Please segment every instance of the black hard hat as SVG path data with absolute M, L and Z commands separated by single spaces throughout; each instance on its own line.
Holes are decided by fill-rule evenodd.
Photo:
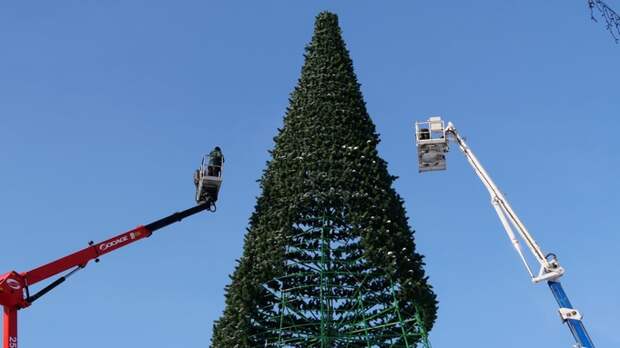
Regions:
M 219 151 L 221 151 L 221 148 L 218 146 L 217 145 L 214 149 L 214 150 Z

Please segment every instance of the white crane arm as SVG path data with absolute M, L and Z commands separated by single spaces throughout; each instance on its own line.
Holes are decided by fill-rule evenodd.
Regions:
M 538 282 L 546 280 L 552 280 L 561 277 L 564 271 L 555 258 L 549 259 L 544 253 L 518 216 L 514 211 L 505 197 L 496 185 L 465 141 L 459 134 L 453 124 L 450 121 L 445 129 L 445 137 L 452 136 L 476 173 L 488 191 L 491 197 L 491 202 L 496 211 L 501 222 L 508 236 L 534 282 Z M 514 227 L 523 241 L 531 252 L 534 257 L 540 265 L 540 270 L 535 277 L 524 255 L 518 239 L 513 231 L 512 227 Z

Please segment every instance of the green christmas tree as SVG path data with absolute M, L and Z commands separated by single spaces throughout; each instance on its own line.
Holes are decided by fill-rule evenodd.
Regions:
M 423 269 L 423 257 L 417 252 L 402 200 L 392 187 L 395 177 L 388 174 L 386 162 L 379 157 L 376 149 L 379 139 L 368 113 L 335 15 L 324 11 L 317 16 L 313 38 L 306 48 L 305 61 L 298 84 L 291 96 L 283 127 L 275 138 L 275 148 L 260 181 L 262 191 L 250 220 L 242 255 L 226 289 L 226 306 L 222 317 L 215 323 L 212 344 L 214 348 L 301 347 L 414 347 L 423 340 L 436 319 L 437 301 Z

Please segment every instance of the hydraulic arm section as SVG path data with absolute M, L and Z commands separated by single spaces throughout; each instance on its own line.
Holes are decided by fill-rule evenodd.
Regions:
M 572 306 L 559 281 L 564 271 L 554 254 L 544 254 L 542 250 L 514 211 L 505 197 L 482 166 L 472 151 L 450 122 L 445 128 L 443 121 L 438 117 L 431 117 L 427 122 L 416 122 L 416 141 L 418 149 L 420 172 L 446 169 L 445 154 L 448 150 L 448 141 L 451 137 L 457 144 L 488 191 L 491 197 L 491 202 L 510 240 L 534 283 L 546 281 L 559 306 L 559 313 L 563 322 L 567 324 L 576 342 L 575 348 L 595 348 L 582 321 L 582 314 Z M 524 242 L 539 265 L 539 270 L 535 275 L 522 250 L 519 240 L 512 229 L 515 228 L 520 238 Z
M 221 183 L 221 162 L 217 167 L 217 173 L 209 175 L 200 173 L 194 179 L 198 192 L 207 192 L 197 196 L 197 205 L 183 211 L 174 213 L 168 216 L 143 226 L 139 226 L 131 230 L 98 243 L 89 242 L 89 246 L 76 252 L 26 272 L 20 273 L 13 271 L 0 275 L 0 304 L 4 308 L 3 325 L 3 343 L 2 348 L 18 348 L 17 316 L 18 310 L 29 307 L 32 303 L 62 283 L 77 271 L 84 268 L 92 260 L 99 261 L 99 257 L 126 246 L 144 238 L 150 237 L 153 233 L 158 230 L 204 210 L 215 211 L 215 203 Z M 66 271 L 69 271 L 34 294 L 30 294 L 30 287 L 42 281 Z

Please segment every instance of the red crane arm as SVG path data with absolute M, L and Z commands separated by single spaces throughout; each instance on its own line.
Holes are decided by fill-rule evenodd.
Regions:
M 23 273 L 22 275 L 29 286 L 51 277 L 55 275 L 75 267 L 84 267 L 89 261 L 146 237 L 150 236 L 153 233 L 143 226 L 139 227 L 96 244 L 92 244 L 88 247 L 39 267 Z
M 81 250 L 21 274 L 27 286 L 29 286 L 75 267 L 84 267 L 91 260 L 142 239 L 148 237 L 155 231 L 176 222 L 180 221 L 184 218 L 208 209 L 214 209 L 214 205 L 210 203 L 198 205 L 180 212 L 174 213 L 164 218 L 148 224 L 144 226 L 140 226 L 111 238 L 95 244 L 90 243 L 91 245 Z

